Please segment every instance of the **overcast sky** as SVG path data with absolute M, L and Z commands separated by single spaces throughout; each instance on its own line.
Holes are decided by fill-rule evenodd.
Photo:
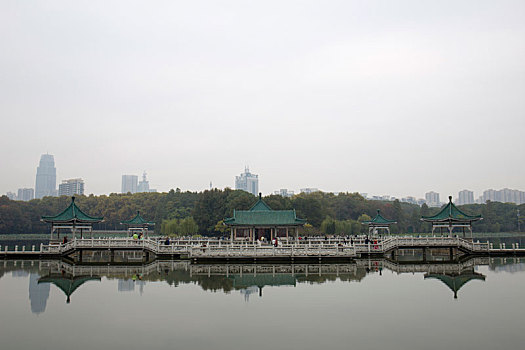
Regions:
M 260 190 L 266 194 L 282 188 L 316 187 L 326 191 L 345 191 L 423 197 L 428 190 L 440 191 L 442 199 L 463 189 L 474 190 L 476 198 L 484 189 L 508 187 L 525 190 L 525 1 L 437 1 L 348 1 L 128 1 L 35 1 L 1 0 L 0 5 L 0 161 L 2 171 L 0 193 L 33 186 L 40 155 L 47 152 L 55 156 L 58 183 L 65 178 L 83 177 L 87 193 L 120 192 L 122 174 L 140 174 L 146 169 L 152 187 L 164 191 L 178 187 L 184 190 L 202 190 L 210 187 L 234 187 L 234 179 L 247 165 L 260 179 Z

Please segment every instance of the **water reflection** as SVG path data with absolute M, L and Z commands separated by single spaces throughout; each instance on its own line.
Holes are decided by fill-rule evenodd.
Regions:
M 38 281 L 38 284 L 44 283 L 45 284 L 52 284 L 59 288 L 66 296 L 66 303 L 70 303 L 71 299 L 71 296 L 75 291 L 78 288 L 88 281 L 100 281 L 102 277 L 92 276 L 76 276 L 63 273 L 61 274 L 56 274 L 40 278 Z
M 49 299 L 50 285 L 48 284 L 39 284 L 38 281 L 40 277 L 38 273 L 31 272 L 29 279 L 29 296 L 31 307 L 31 311 L 35 314 L 39 314 L 44 312 L 46 308 L 48 297 Z
M 457 294 L 460 288 L 469 282 L 473 280 L 480 280 L 485 281 L 486 276 L 480 273 L 474 272 L 474 268 L 467 268 L 457 273 L 441 273 L 443 274 L 435 273 L 428 273 L 424 275 L 424 278 L 435 279 L 439 280 L 445 284 L 454 294 L 454 299 L 458 298 Z
M 100 281 L 104 278 L 117 281 L 117 291 L 124 293 L 138 290 L 142 295 L 148 283 L 163 282 L 175 287 L 187 284 L 194 284 L 206 291 L 229 293 L 237 291 L 247 303 L 252 297 L 263 297 L 263 292 L 266 287 L 296 287 L 299 283 L 320 284 L 332 281 L 359 283 L 368 275 L 375 274 L 382 275 L 384 271 L 391 271 L 397 274 L 421 274 L 424 280 L 440 282 L 436 287 L 440 285 L 451 290 L 453 298 L 457 298 L 461 288 L 475 281 L 476 288 L 481 288 L 487 276 L 477 271 L 479 266 L 488 266 L 492 272 L 512 272 L 525 271 L 525 260 L 521 258 L 491 258 L 481 257 L 458 262 L 439 261 L 422 263 L 379 259 L 358 260 L 344 264 L 192 264 L 187 261 L 155 261 L 144 264 L 121 264 L 115 265 L 87 264 L 73 264 L 62 260 L 17 261 L 6 260 L 0 267 L 0 278 L 8 272 L 17 279 L 27 278 L 29 283 L 29 297 L 32 313 L 37 314 L 45 312 L 51 284 L 64 294 L 66 303 L 70 303 L 73 299 L 72 295 L 87 283 Z

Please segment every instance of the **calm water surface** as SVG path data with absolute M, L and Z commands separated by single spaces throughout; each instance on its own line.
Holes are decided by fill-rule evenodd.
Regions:
M 118 265 L 97 264 L 73 265 L 58 261 L 0 261 L 0 337 L 3 349 L 167 349 L 383 349 L 522 349 L 525 342 L 525 272 L 525 259 L 487 259 L 483 258 L 455 263 L 436 262 L 427 264 L 397 263 L 381 260 L 361 260 L 350 264 L 196 265 L 173 261 Z

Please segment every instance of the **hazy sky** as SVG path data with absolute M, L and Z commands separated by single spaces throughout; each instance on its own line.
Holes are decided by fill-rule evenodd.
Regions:
M 36 1 L 0 0 L 0 135 L 1 193 L 35 185 L 36 168 L 42 153 L 54 154 L 58 181 L 81 176 L 86 181 L 86 192 L 98 194 L 121 191 L 121 175 L 148 172 L 151 186 L 163 191 L 178 187 L 184 190 L 200 190 L 210 187 L 233 187 L 235 177 L 247 166 L 260 177 L 260 190 L 266 194 L 282 188 L 316 187 L 326 191 L 345 191 L 422 197 L 430 189 L 441 193 L 442 198 L 466 188 L 475 191 L 476 198 L 483 189 L 508 187 L 525 190 L 525 1 L 422 1 L 346 1 L 105 1 Z

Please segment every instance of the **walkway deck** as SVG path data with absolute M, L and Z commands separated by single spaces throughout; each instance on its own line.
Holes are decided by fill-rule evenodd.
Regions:
M 489 256 L 520 256 L 525 255 L 525 250 L 514 243 L 511 248 L 507 248 L 503 245 L 497 249 L 487 242 L 476 242 L 456 237 L 407 237 L 391 236 L 379 241 L 366 243 L 362 240 L 313 240 L 281 243 L 276 247 L 272 245 L 248 242 L 240 243 L 232 243 L 215 239 L 203 240 L 177 240 L 166 246 L 162 240 L 149 239 L 137 240 L 121 238 L 75 239 L 64 244 L 57 243 L 46 245 L 41 245 L 38 250 L 34 245 L 29 249 L 15 247 L 15 251 L 8 251 L 6 246 L 0 250 L 0 257 L 24 257 L 31 258 L 62 257 L 71 255 L 82 251 L 99 250 L 107 250 L 113 252 L 118 250 L 135 251 L 140 251 L 160 257 L 200 260 L 213 259 L 269 259 L 334 258 L 350 259 L 365 257 L 382 257 L 394 253 L 399 249 L 415 249 L 442 248 L 456 249 L 468 255 Z

